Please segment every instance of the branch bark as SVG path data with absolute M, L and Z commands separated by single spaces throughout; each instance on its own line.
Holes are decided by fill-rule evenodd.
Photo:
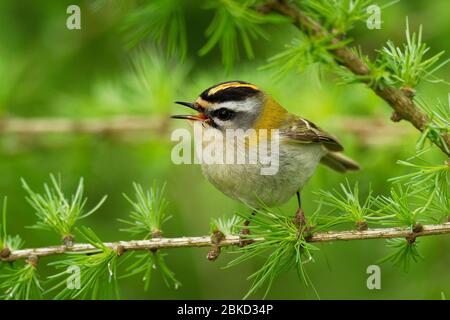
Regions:
M 371 88 L 375 93 L 389 104 L 394 111 L 392 119 L 396 121 L 403 119 L 411 123 L 417 129 L 422 132 L 426 129 L 426 127 L 430 120 L 426 114 L 415 104 L 410 94 L 400 89 L 386 86 L 382 88 L 372 86 Z M 273 11 L 292 19 L 294 25 L 307 34 L 316 37 L 329 37 L 333 35 L 316 21 L 302 12 L 298 7 L 283 0 L 269 0 L 259 9 L 263 12 Z M 330 51 L 335 57 L 337 63 L 345 67 L 357 76 L 370 76 L 371 72 L 369 66 L 362 60 L 346 45 Z M 437 145 L 444 153 L 450 156 L 450 136 L 446 133 L 441 133 L 442 137 L 447 148 L 442 145 Z M 331 42 L 335 44 L 340 42 L 340 38 L 336 37 Z
M 307 242 L 322 242 L 341 241 L 396 238 L 405 238 L 410 239 L 423 236 L 450 234 L 450 223 L 446 223 L 435 225 L 424 225 L 420 232 L 415 232 L 408 228 L 386 228 L 372 229 L 361 231 L 334 231 L 317 233 L 307 238 Z M 221 239 L 219 243 L 210 236 L 172 238 L 156 238 L 149 240 L 136 240 L 103 243 L 107 247 L 117 251 L 121 254 L 125 251 L 142 250 L 152 250 L 193 247 L 223 247 L 239 245 L 240 241 L 239 235 L 228 235 Z M 17 250 L 9 252 L 8 256 L 0 257 L 0 261 L 13 261 L 35 257 L 40 257 L 56 255 L 61 255 L 67 253 L 92 253 L 99 252 L 101 250 L 90 244 L 76 244 L 70 247 L 66 246 L 54 246 L 30 249 Z M 253 242 L 259 242 L 264 241 L 264 238 L 256 238 Z

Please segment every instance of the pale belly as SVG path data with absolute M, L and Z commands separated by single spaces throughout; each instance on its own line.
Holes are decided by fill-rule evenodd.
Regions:
M 321 145 L 291 144 L 280 146 L 279 153 L 279 161 L 278 172 L 273 175 L 261 175 L 261 164 L 202 164 L 202 169 L 204 174 L 213 185 L 229 197 L 247 204 L 255 208 L 259 208 L 263 204 L 270 207 L 280 206 L 289 200 L 297 191 L 301 189 L 313 174 L 321 158 L 326 153 Z

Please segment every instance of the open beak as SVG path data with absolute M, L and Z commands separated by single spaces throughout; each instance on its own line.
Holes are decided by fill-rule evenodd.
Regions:
M 175 115 L 171 116 L 171 118 L 176 119 L 184 119 L 196 121 L 204 121 L 208 119 L 208 118 L 205 114 L 203 108 L 193 103 L 183 102 L 177 101 L 176 104 L 179 104 L 187 107 L 197 111 L 200 113 L 196 115 Z

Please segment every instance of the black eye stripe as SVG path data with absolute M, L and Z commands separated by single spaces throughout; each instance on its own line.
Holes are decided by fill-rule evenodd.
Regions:
M 222 121 L 226 121 L 231 120 L 235 115 L 237 113 L 232 110 L 225 108 L 219 108 L 221 109 L 214 110 L 211 115 L 215 118 L 216 118 Z

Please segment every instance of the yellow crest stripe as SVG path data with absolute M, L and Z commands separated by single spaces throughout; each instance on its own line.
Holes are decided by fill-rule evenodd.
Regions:
M 204 100 L 200 97 L 198 99 L 197 97 L 196 103 L 202 107 L 203 108 L 207 108 L 209 104 L 208 102 Z
M 210 96 L 222 90 L 233 87 L 244 87 L 251 88 L 255 90 L 260 90 L 255 85 L 243 83 L 235 82 L 231 82 L 229 83 L 225 83 L 217 86 L 213 88 L 208 91 L 208 96 Z

